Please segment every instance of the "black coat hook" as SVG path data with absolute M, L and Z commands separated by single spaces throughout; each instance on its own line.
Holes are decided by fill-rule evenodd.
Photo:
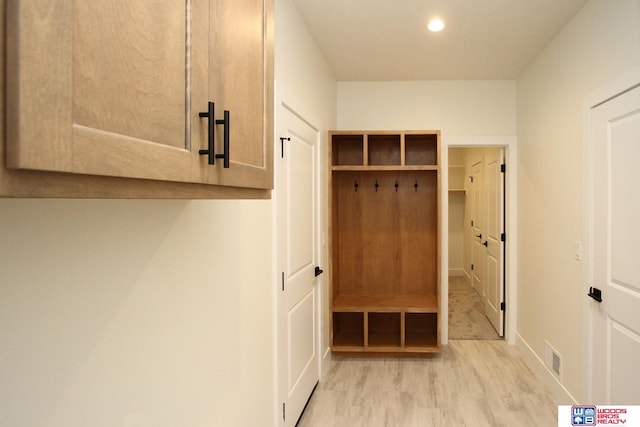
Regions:
M 284 158 L 284 143 L 285 141 L 289 141 L 292 139 L 289 137 L 280 137 L 281 145 L 281 157 Z
M 378 181 L 376 180 L 374 185 L 376 193 L 378 191 L 379 185 Z

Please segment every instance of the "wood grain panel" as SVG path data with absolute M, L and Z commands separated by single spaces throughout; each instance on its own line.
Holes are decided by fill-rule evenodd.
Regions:
M 438 311 L 437 299 L 436 295 L 416 294 L 375 295 L 355 295 L 340 295 L 333 300 L 333 309 L 340 311 L 362 311 L 368 309 L 379 311 L 387 311 L 430 312 L 434 313 Z
M 248 143 L 247 141 L 262 141 L 264 128 L 263 115 L 265 106 L 264 95 L 266 88 L 265 74 L 264 11 L 263 0 L 214 1 L 213 20 L 211 42 L 213 46 L 210 67 L 211 71 L 210 76 L 211 98 L 219 107 L 218 118 L 222 118 L 223 110 L 229 110 L 231 114 L 231 140 L 233 144 L 231 151 L 231 159 L 235 162 L 260 166 L 265 164 L 264 152 L 255 148 L 263 144 Z M 218 140 L 222 141 L 222 126 L 218 126 Z
M 400 262 L 401 266 L 402 289 L 403 293 L 412 294 L 422 293 L 428 295 L 437 295 L 438 267 L 437 263 L 438 245 L 437 172 L 430 171 L 419 173 L 408 173 L 401 176 L 399 180 L 400 184 L 399 192 L 402 196 L 401 223 L 399 230 L 402 257 Z M 417 182 L 418 188 L 413 187 Z
M 73 39 L 73 122 L 78 125 L 181 148 L 187 148 L 186 133 L 186 49 L 187 23 L 185 2 L 166 2 L 162 0 L 135 2 L 124 0 L 115 0 L 108 2 L 74 2 Z
M 437 196 L 435 172 L 428 174 L 412 172 L 383 172 L 376 174 L 364 172 L 346 172 L 335 174 L 334 181 L 336 226 L 334 231 L 338 294 L 353 295 L 435 294 L 437 283 L 436 255 L 437 251 Z M 353 186 L 358 181 L 358 192 Z M 417 181 L 418 185 L 417 192 L 414 186 Z M 374 189 L 377 181 L 379 190 Z
M 361 179 L 363 183 L 361 193 L 363 208 L 359 223 L 362 237 L 360 243 L 363 260 L 363 269 L 355 273 L 366 287 L 368 294 L 394 294 L 401 293 L 400 265 L 399 260 L 401 256 L 400 240 L 397 231 L 400 225 L 399 210 L 401 205 L 397 193 L 393 190 L 394 176 L 384 173 L 377 174 L 364 174 Z M 376 192 L 376 182 L 378 187 Z
M 186 80 L 186 3 L 167 6 L 158 2 L 142 5 L 123 2 L 96 5 L 68 0 L 59 2 L 43 1 L 30 3 L 11 1 L 7 5 L 12 15 L 8 44 L 17 46 L 7 58 L 12 70 L 10 86 L 14 88 L 8 95 L 9 110 L 13 112 L 7 143 L 8 166 L 14 168 L 154 179 L 169 179 L 186 182 L 192 181 L 191 169 L 197 165 L 198 154 L 170 156 L 163 160 L 172 165 L 172 177 L 163 177 L 158 164 L 148 164 L 157 147 L 172 147 L 187 148 L 185 125 L 187 112 L 185 106 Z M 122 153 L 112 153 L 101 146 L 100 138 L 76 138 L 74 127 L 95 131 L 95 135 L 112 135 L 130 147 L 129 162 L 121 167 L 118 163 Z M 100 167 L 91 169 L 90 162 Z M 91 160 L 86 164 L 80 162 L 86 159 Z
M 365 269 L 363 254 L 359 243 L 362 239 L 362 232 L 361 223 L 363 199 L 362 194 L 362 179 L 361 174 L 348 172 L 335 175 L 333 179 L 333 192 L 334 196 L 333 203 L 334 223 L 333 232 L 333 270 L 334 296 L 342 294 L 364 294 L 366 290 L 360 277 L 361 272 Z M 357 182 L 359 189 L 354 188 Z
M 14 0 L 7 1 L 6 38 L 7 53 L 6 94 L 7 99 L 6 120 L 6 158 L 8 167 L 65 171 L 70 171 L 72 158 L 71 135 L 71 100 L 72 28 L 69 24 L 72 17 L 72 5 L 70 1 L 58 2 L 24 2 Z
M 211 55 L 209 61 L 209 97 L 216 105 L 216 119 L 222 119 L 226 109 L 230 112 L 230 138 L 229 147 L 230 169 L 224 169 L 220 166 L 203 170 L 201 176 L 204 181 L 225 185 L 268 189 L 273 188 L 273 97 L 274 77 L 273 44 L 274 35 L 273 0 L 238 0 L 231 2 L 214 2 L 211 14 Z M 216 125 L 216 153 L 223 153 L 224 126 Z

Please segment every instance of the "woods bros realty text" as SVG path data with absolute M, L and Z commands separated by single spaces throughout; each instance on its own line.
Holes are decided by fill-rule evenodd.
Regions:
M 603 409 L 597 408 L 596 411 L 596 424 L 609 424 L 616 425 L 614 424 L 626 425 L 626 419 L 627 409 L 623 408 L 607 408 Z
M 636 427 L 640 427 L 640 406 L 631 405 L 629 406 L 622 405 L 618 406 L 577 405 L 569 406 L 562 405 L 558 407 L 558 427 L 579 426 L 590 426 L 613 425 Z

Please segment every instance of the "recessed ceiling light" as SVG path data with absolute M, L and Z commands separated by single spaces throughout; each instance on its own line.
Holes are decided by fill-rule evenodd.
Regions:
M 428 29 L 433 32 L 437 32 L 441 31 L 444 27 L 445 26 L 443 21 L 439 19 L 434 19 L 430 21 L 428 25 Z

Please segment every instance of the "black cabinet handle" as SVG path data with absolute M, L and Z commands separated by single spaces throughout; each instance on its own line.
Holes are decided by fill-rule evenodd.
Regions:
M 214 142 L 215 130 L 215 104 L 212 102 L 208 102 L 208 112 L 199 112 L 199 117 L 203 118 L 204 117 L 208 117 L 208 149 L 206 150 L 201 149 L 199 152 L 200 155 L 208 155 L 208 164 L 213 165 L 215 162 Z
M 224 112 L 224 119 L 222 120 L 219 119 L 215 121 L 216 124 L 220 124 L 224 125 L 223 153 L 214 155 L 216 158 L 223 159 L 224 168 L 230 168 L 229 153 L 229 149 L 230 117 L 230 113 L 227 109 Z
M 482 238 L 482 234 L 478 234 L 480 235 L 477 235 L 475 236 L 481 239 Z
M 199 150 L 199 155 L 208 155 L 208 165 L 215 165 L 215 159 L 223 159 L 224 168 L 229 168 L 229 132 L 230 112 L 227 110 L 224 111 L 224 119 L 215 120 L 215 104 L 212 102 L 208 102 L 208 111 L 199 113 L 199 117 L 208 117 L 208 149 L 204 150 L 204 149 Z M 224 125 L 224 131 L 223 154 L 215 154 L 214 144 L 215 132 L 215 126 L 220 124 Z
M 315 269 L 315 275 L 316 277 L 322 274 L 323 272 L 323 270 L 318 266 L 316 266 Z
M 482 243 L 485 247 L 488 247 L 488 241 L 484 241 L 486 242 Z

